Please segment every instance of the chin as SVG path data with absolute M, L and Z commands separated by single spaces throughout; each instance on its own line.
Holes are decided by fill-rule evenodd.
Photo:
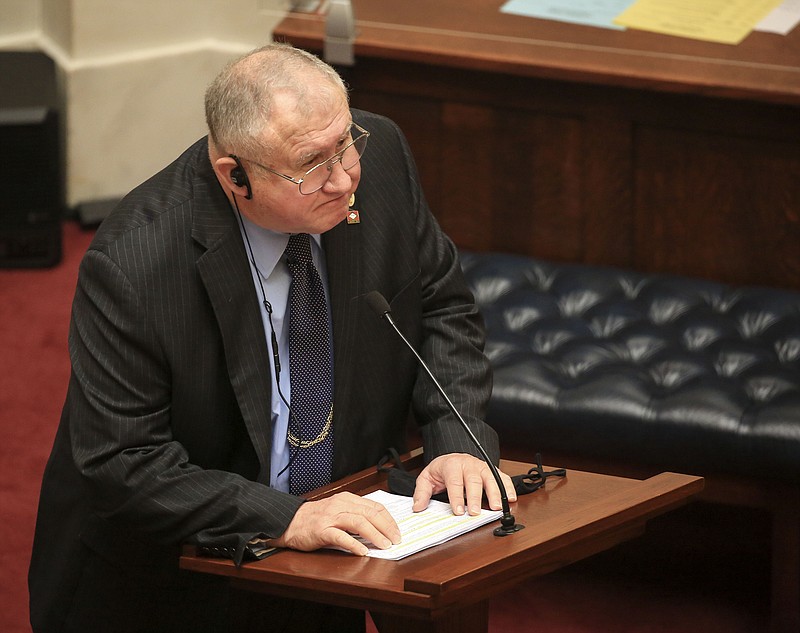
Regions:
M 323 233 L 333 228 L 346 219 L 347 215 L 349 211 L 349 207 L 345 205 L 341 208 L 324 214 L 324 220 L 322 216 L 320 220 L 318 233 Z
M 318 229 L 316 232 L 321 234 L 326 232 L 332 229 L 342 222 L 345 221 L 346 217 L 345 215 L 337 216 L 337 217 Z

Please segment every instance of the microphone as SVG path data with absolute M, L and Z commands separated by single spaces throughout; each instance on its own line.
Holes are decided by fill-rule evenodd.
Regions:
M 372 291 L 365 296 L 367 303 L 380 319 L 384 317 L 412 353 L 430 378 L 438 391 L 461 424 L 489 467 L 501 493 L 502 514 L 501 525 L 493 531 L 495 536 L 506 536 L 514 533 L 524 528 L 524 525 L 518 524 L 511 513 L 506 490 L 498 470 L 479 441 L 443 389 L 428 366 L 397 326 L 391 316 L 390 306 L 383 295 L 377 291 Z

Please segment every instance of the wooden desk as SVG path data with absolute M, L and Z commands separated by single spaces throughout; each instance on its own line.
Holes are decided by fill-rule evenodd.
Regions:
M 488 627 L 488 599 L 529 577 L 540 575 L 609 548 L 641 533 L 647 520 L 677 506 L 702 489 L 704 480 L 693 476 L 664 473 L 643 481 L 569 470 L 566 479 L 549 479 L 545 488 L 520 498 L 511 510 L 526 529 L 504 538 L 492 536 L 493 523 L 441 545 L 399 561 L 362 558 L 330 550 L 308 553 L 285 551 L 258 562 L 248 563 L 237 569 L 230 561 L 196 556 L 189 549 L 180 561 L 183 569 L 226 576 L 238 587 L 247 590 L 368 610 L 385 615 L 380 633 L 407 631 L 486 631 Z M 323 490 L 324 495 L 343 489 L 364 494 L 384 485 L 385 476 L 369 470 Z M 503 470 L 510 474 L 526 473 L 530 466 L 516 462 L 503 462 Z
M 795 253 L 800 237 L 800 28 L 785 36 L 754 32 L 736 47 L 636 31 L 616 31 L 498 13 L 503 0 L 490 0 L 384 3 L 352 0 L 357 21 L 356 65 L 342 71 L 352 88 L 352 105 L 386 114 L 397 121 L 410 139 L 430 205 L 447 232 L 463 248 L 516 252 L 554 260 L 625 266 L 646 271 L 696 275 L 731 282 L 800 288 L 800 260 Z M 274 30 L 274 37 L 320 53 L 324 36 L 324 16 L 292 13 Z
M 365 0 L 352 0 L 358 28 L 355 50 L 359 58 L 375 57 L 513 74 L 525 76 L 678 92 L 701 93 L 800 105 L 800 29 L 785 37 L 754 32 L 736 47 L 633 30 L 624 31 L 590 27 L 501 13 L 499 9 L 506 0 L 439 0 L 435 3 L 411 0 L 401 3 L 378 3 Z M 274 37 L 288 39 L 297 45 L 319 50 L 324 33 L 324 14 L 291 13 L 275 30 Z

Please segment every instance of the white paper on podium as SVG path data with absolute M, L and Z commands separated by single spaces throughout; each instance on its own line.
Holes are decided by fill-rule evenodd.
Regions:
M 376 548 L 371 542 L 360 539 L 369 549 L 367 556 L 391 560 L 398 560 L 420 551 L 440 544 L 483 525 L 496 520 L 503 516 L 501 511 L 482 510 L 479 515 L 473 516 L 466 514 L 459 516 L 453 514 L 449 504 L 433 500 L 425 511 L 414 513 L 412 509 L 413 501 L 411 497 L 396 495 L 380 490 L 364 496 L 385 506 L 395 520 L 401 532 L 401 542 L 384 550 Z

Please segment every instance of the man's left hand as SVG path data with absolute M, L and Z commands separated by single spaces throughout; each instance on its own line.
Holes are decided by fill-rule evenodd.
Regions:
M 432 496 L 446 490 L 454 514 L 461 515 L 466 511 L 472 516 L 480 514 L 482 495 L 485 490 L 490 509 L 501 510 L 501 494 L 490 469 L 484 461 L 468 454 L 456 453 L 439 456 L 432 460 L 418 476 L 413 497 L 413 512 L 423 511 L 427 507 Z M 510 502 L 517 501 L 516 493 L 510 477 L 501 471 L 500 475 Z

